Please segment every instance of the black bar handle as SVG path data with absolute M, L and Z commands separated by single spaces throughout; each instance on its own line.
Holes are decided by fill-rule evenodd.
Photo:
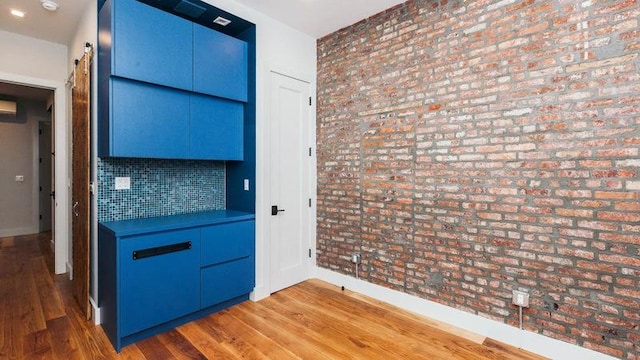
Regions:
M 192 248 L 192 244 L 191 240 L 186 242 L 180 243 L 151 248 L 140 250 L 133 251 L 132 254 L 133 260 L 137 260 L 145 258 L 157 256 L 180 251 L 187 250 Z

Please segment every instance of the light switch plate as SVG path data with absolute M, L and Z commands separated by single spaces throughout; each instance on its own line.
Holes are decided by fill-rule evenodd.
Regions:
M 244 191 L 249 191 L 249 185 L 250 187 L 249 179 L 244 179 Z
M 127 190 L 131 188 L 130 177 L 116 177 L 115 180 L 115 190 Z
M 22 175 L 16 175 L 15 177 L 15 181 L 18 182 L 24 182 L 24 176 Z

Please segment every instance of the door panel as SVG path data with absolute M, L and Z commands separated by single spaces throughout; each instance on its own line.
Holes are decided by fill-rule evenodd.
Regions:
M 271 293 L 306 280 L 309 275 L 310 260 L 308 255 L 309 243 L 309 173 L 308 134 L 309 124 L 309 84 L 277 73 L 271 72 L 271 107 L 269 147 L 270 151 L 270 206 L 277 206 L 278 210 L 270 218 L 271 270 Z
M 90 156 L 90 106 L 91 60 L 92 52 L 87 52 L 77 64 L 74 73 L 75 79 L 72 91 L 72 229 L 73 294 L 86 318 L 91 318 L 91 306 L 89 300 L 89 286 L 90 208 L 90 171 L 91 167 Z

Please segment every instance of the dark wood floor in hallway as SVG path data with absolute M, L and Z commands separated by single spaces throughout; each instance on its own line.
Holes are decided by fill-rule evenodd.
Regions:
M 247 302 L 124 348 L 120 354 L 115 353 L 102 329 L 83 319 L 71 294 L 71 285 L 67 275 L 52 275 L 53 261 L 50 245 L 50 233 L 25 236 L 0 238 L 0 359 L 220 359 L 475 359 L 533 360 L 544 358 L 480 336 L 455 329 L 349 291 L 342 291 L 336 287 L 317 280 L 311 280 L 287 289 L 259 302 Z

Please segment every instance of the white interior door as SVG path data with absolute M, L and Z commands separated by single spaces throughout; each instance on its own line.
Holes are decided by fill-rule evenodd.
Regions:
M 272 293 L 306 280 L 309 276 L 310 261 L 309 220 L 310 211 L 309 200 L 310 196 L 309 189 L 309 109 L 309 83 L 298 80 L 271 71 L 270 86 L 269 153 L 269 188 L 271 215 L 269 219 L 270 253 L 270 287 Z

